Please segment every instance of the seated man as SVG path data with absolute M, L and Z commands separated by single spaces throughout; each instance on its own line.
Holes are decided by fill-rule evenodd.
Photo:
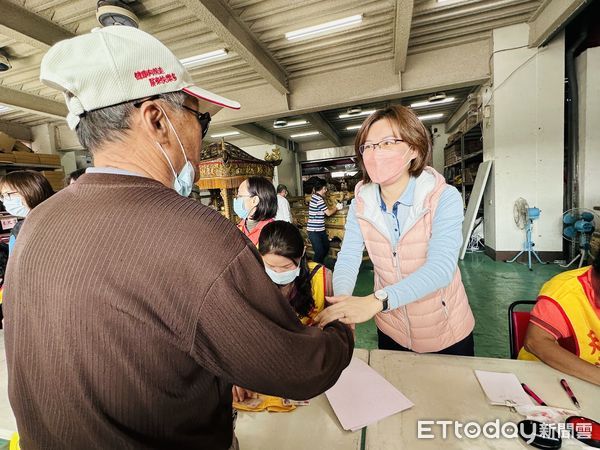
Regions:
M 543 286 L 535 306 L 532 311 L 523 350 L 522 348 L 517 359 L 540 360 L 556 369 L 600 386 L 600 257 L 597 257 L 592 266 L 565 272 L 554 277 Z

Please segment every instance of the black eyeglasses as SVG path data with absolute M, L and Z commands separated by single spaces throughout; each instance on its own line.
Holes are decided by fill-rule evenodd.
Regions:
M 211 119 L 211 116 L 209 112 L 205 112 L 203 113 L 199 111 L 193 109 L 185 105 L 180 105 L 185 109 L 194 114 L 200 124 L 202 131 L 202 139 L 206 136 Z M 156 95 L 146 98 L 133 104 L 138 109 L 144 102 L 154 100 L 161 98 L 161 95 Z
M 205 112 L 203 113 L 193 109 L 185 105 L 180 105 L 185 109 L 191 112 L 195 115 L 201 126 L 202 130 L 202 139 L 206 136 L 211 119 L 211 116 L 209 112 Z
M 377 148 L 384 151 L 387 150 L 391 150 L 397 148 L 397 146 L 405 141 L 401 139 L 396 138 L 396 139 L 391 138 L 387 138 L 377 143 L 367 143 L 359 146 L 359 151 L 361 155 L 368 151 L 373 151 Z

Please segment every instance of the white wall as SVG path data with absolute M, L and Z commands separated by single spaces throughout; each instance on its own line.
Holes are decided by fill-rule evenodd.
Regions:
M 434 124 L 429 127 L 432 133 L 432 140 L 433 166 L 435 170 L 442 174 L 444 173 L 444 148 L 448 140 L 448 136 L 445 131 L 445 124 L 441 123 L 442 124 Z M 437 132 L 434 132 L 434 129 L 437 129 Z
M 293 196 L 298 195 L 298 189 L 297 172 L 299 169 L 299 165 L 295 153 L 288 150 L 282 147 L 277 147 L 281 150 L 281 155 L 283 160 L 281 164 L 275 168 L 273 182 L 277 187 L 277 184 L 285 184 L 288 188 L 289 193 Z M 244 151 L 258 159 L 264 160 L 265 154 L 268 150 L 269 152 L 277 146 L 270 144 L 264 144 L 266 145 L 248 146 L 242 148 Z
M 32 132 L 32 148 L 34 152 L 44 154 L 53 154 L 57 153 L 55 134 L 55 126 L 51 124 L 40 124 L 42 125 L 35 126 L 31 128 Z
M 576 60 L 577 74 L 579 86 L 579 201 L 580 207 L 589 208 L 600 205 L 600 67 L 600 46 L 586 50 Z
M 491 184 L 486 192 L 485 207 L 485 233 L 486 245 L 497 251 L 517 251 L 521 249 L 525 233 L 517 228 L 513 219 L 513 206 L 516 199 L 523 196 L 531 206 L 538 206 L 542 211 L 541 218 L 535 222 L 533 237 L 538 251 L 562 251 L 561 220 L 563 202 L 564 92 L 564 37 L 562 33 L 545 47 L 537 49 L 527 49 L 529 28 L 525 23 L 493 30 L 493 94 L 490 101 L 491 117 L 484 121 L 484 160 L 493 159 Z

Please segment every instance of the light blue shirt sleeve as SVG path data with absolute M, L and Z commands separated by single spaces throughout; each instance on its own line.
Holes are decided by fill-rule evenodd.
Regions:
M 9 257 L 11 253 L 12 254 L 14 246 L 16 242 L 16 238 L 14 235 L 10 235 L 9 240 L 8 247 L 9 245 Z
M 333 283 L 334 295 L 352 295 L 362 260 L 364 248 L 364 240 L 356 217 L 355 200 L 352 200 L 346 220 L 344 236 L 340 252 L 338 253 L 333 275 Z
M 389 308 L 394 309 L 420 299 L 450 284 L 456 271 L 460 248 L 462 244 L 462 224 L 464 217 L 462 197 L 454 187 L 447 187 L 441 195 L 432 223 L 432 234 L 430 240 L 425 264 L 406 278 L 395 284 L 385 288 L 389 298 Z M 335 273 L 334 275 L 334 290 L 335 288 Z

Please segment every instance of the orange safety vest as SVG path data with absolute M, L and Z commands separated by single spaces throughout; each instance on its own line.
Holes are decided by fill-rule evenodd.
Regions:
M 562 313 L 568 325 L 575 342 L 575 354 L 582 359 L 592 364 L 600 366 L 600 319 L 592 304 L 594 300 L 594 294 L 589 279 L 589 271 L 592 269 L 588 266 L 580 269 L 564 272 L 552 278 L 541 289 L 538 299 L 543 299 L 554 302 Z M 517 359 L 528 360 L 537 360 L 539 359 L 522 347 Z

